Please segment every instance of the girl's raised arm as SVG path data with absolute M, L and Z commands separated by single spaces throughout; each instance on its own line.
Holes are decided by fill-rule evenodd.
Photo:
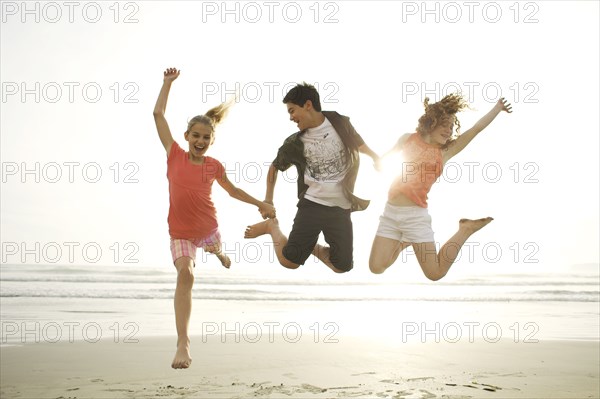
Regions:
M 496 117 L 500 112 L 504 111 L 508 113 L 512 113 L 512 106 L 504 98 L 500 98 L 493 108 L 472 127 L 460 135 L 448 148 L 448 149 L 444 155 L 445 162 L 463 150 L 475 137 L 479 133 L 487 127 Z
M 180 72 L 175 68 L 167 68 L 164 73 L 164 78 L 163 85 L 159 94 L 153 113 L 159 137 L 165 149 L 168 156 L 172 145 L 174 141 L 165 117 L 165 113 L 168 96 L 172 82 L 179 76 Z

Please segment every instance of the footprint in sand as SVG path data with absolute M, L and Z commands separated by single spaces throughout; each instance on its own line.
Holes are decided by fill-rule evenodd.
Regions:
M 488 391 L 494 392 L 498 390 L 502 390 L 502 388 L 500 387 L 488 384 L 478 383 L 474 381 L 472 384 L 482 386 L 483 388 L 481 389 Z
M 152 397 L 160 397 L 164 396 L 171 397 L 183 397 L 187 397 L 196 393 L 198 390 L 191 390 L 187 387 L 176 387 L 172 385 L 165 386 L 159 386 L 157 391 L 153 392 L 149 390 L 144 393 L 148 396 L 154 394 Z
M 405 396 L 410 396 L 414 393 L 410 391 L 398 391 L 396 396 L 392 397 L 395 399 L 401 399 L 407 397 Z
M 131 392 L 129 393 L 135 392 L 134 390 L 130 389 L 126 389 L 112 388 L 108 388 L 110 389 L 105 389 L 105 391 L 112 392 Z
M 249 387 L 253 388 L 257 388 L 254 392 L 254 396 L 265 396 L 273 394 L 282 394 L 288 396 L 292 396 L 298 394 L 309 393 L 316 394 L 320 393 L 327 392 L 327 388 L 323 388 L 315 386 L 308 384 L 303 384 L 299 386 L 285 386 L 284 384 L 269 386 L 264 386 L 265 383 L 259 384 L 254 383 Z
M 434 394 L 426 390 L 422 389 L 420 389 L 420 393 L 421 392 L 425 394 L 425 396 L 422 396 L 421 399 L 429 399 L 438 397 Z
M 374 393 L 375 392 L 368 390 L 364 390 L 366 391 L 356 392 L 343 392 L 344 396 L 343 395 L 344 398 L 357 397 L 369 397 L 373 395 Z
M 411 378 L 405 380 L 408 382 L 419 381 L 432 380 L 435 378 L 433 377 L 417 377 L 415 378 Z
M 300 386 L 308 392 L 313 393 L 317 393 L 326 392 L 327 390 L 326 388 L 322 388 L 318 387 L 308 384 L 303 384 Z
M 264 385 L 269 384 L 272 382 L 270 381 L 263 381 L 265 382 L 253 383 L 250 387 L 254 388 L 255 387 Z
M 264 386 L 260 385 L 258 389 L 253 392 L 254 396 L 269 396 L 274 393 L 279 394 L 283 394 L 287 396 L 291 396 L 296 392 L 291 387 L 287 387 L 281 384 L 277 386 Z

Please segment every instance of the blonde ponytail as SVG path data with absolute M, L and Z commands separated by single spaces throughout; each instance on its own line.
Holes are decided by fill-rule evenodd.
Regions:
M 223 120 L 227 115 L 231 106 L 236 102 L 236 97 L 234 97 L 229 100 L 214 107 L 209 110 L 203 115 L 198 115 L 192 118 L 188 123 L 188 132 L 194 124 L 198 123 L 202 123 L 206 125 L 211 128 L 212 132 L 214 132 L 216 128 Z

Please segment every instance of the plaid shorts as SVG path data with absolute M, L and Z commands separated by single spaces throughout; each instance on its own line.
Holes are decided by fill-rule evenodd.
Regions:
M 217 250 L 219 250 L 221 245 L 221 236 L 219 231 L 215 228 L 207 237 L 199 239 L 178 239 L 170 238 L 170 246 L 173 262 L 174 262 L 181 257 L 190 257 L 195 262 L 197 248 L 201 248 L 207 252 L 208 247 L 212 247 Z

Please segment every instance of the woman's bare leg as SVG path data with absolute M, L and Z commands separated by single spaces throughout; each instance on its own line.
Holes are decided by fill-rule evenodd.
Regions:
M 401 252 L 411 244 L 409 243 L 404 243 L 397 240 L 379 236 L 375 236 L 372 246 L 369 261 L 369 267 L 372 273 L 381 274 L 394 263 Z
M 494 219 L 490 217 L 476 220 L 464 219 L 459 220 L 459 230 L 443 245 L 438 255 L 434 242 L 420 243 L 414 243 L 413 247 L 420 265 L 426 277 L 431 280 L 436 281 L 444 277 L 456 259 L 462 246 L 470 236 L 491 222 Z

